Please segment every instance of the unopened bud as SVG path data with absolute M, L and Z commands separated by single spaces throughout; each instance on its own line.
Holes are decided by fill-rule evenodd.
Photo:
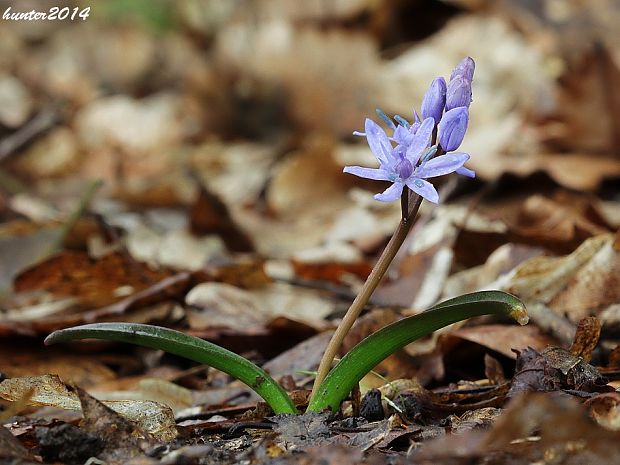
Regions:
M 468 124 L 468 111 L 467 107 L 459 107 L 450 110 L 445 113 L 439 125 L 438 132 L 439 143 L 444 151 L 449 152 L 456 150 L 460 145 L 464 137 Z
M 447 88 L 445 80 L 442 76 L 438 78 L 434 79 L 424 96 L 421 107 L 421 111 L 423 119 L 430 117 L 434 118 L 436 122 L 440 121 L 446 101 L 446 94 Z
M 459 63 L 453 71 L 450 77 L 451 80 L 458 76 L 463 78 L 471 82 L 473 78 L 475 68 L 475 64 L 474 60 L 470 57 L 466 57 Z
M 447 87 L 445 109 L 450 110 L 459 107 L 469 107 L 472 97 L 471 81 L 459 76 L 455 76 L 449 83 Z

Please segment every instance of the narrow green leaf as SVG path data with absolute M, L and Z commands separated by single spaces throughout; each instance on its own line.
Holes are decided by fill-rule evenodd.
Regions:
M 202 339 L 173 330 L 161 327 L 141 324 L 123 323 L 100 323 L 79 326 L 56 331 L 49 335 L 44 342 L 48 345 L 56 343 L 88 338 L 109 340 L 130 343 L 160 350 L 206 364 L 222 371 L 243 382 L 263 398 L 276 413 L 297 413 L 296 407 L 282 387 L 262 369 L 246 359 L 228 350 Z
M 337 411 L 341 403 L 360 380 L 383 360 L 408 344 L 445 326 L 469 318 L 488 314 L 509 315 L 521 324 L 527 324 L 528 318 L 524 305 L 514 296 L 500 291 L 482 291 L 457 297 L 438 304 L 424 312 L 404 319 L 387 326 L 367 337 L 346 354 L 332 370 L 321 385 L 317 394 L 308 407 L 307 411 L 321 411 L 327 408 Z

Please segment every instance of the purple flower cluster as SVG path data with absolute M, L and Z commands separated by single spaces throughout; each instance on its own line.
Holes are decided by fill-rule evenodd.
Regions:
M 470 156 L 461 152 L 454 152 L 460 145 L 467 129 L 472 91 L 471 86 L 475 65 L 472 58 L 466 57 L 456 67 L 447 84 L 443 77 L 436 78 L 431 84 L 422 101 L 421 110 L 422 120 L 414 110 L 414 120 L 413 125 L 400 116 L 395 116 L 393 121 L 378 109 L 378 114 L 394 132 L 390 138 L 385 131 L 371 119 L 366 119 L 364 133 L 357 132 L 353 134 L 366 136 L 370 148 L 381 166 L 377 169 L 354 166 L 345 167 L 344 172 L 368 179 L 388 181 L 394 183 L 381 194 L 374 195 L 376 200 L 390 202 L 399 199 L 405 186 L 431 202 L 438 203 L 439 197 L 435 187 L 425 179 L 455 172 L 470 177 L 475 177 L 475 173 L 463 166 Z M 435 133 L 438 144 L 431 145 L 435 140 Z

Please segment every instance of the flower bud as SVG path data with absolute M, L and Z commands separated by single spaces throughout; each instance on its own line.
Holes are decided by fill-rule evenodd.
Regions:
M 450 110 L 445 113 L 438 127 L 438 137 L 441 148 L 447 152 L 455 151 L 460 145 L 464 137 L 468 124 L 468 107 L 459 107 Z
M 471 81 L 468 80 L 460 76 L 457 76 L 451 79 L 447 87 L 445 109 L 450 110 L 459 107 L 469 107 L 472 97 Z
M 435 121 L 440 121 L 446 101 L 446 92 L 447 88 L 445 80 L 442 76 L 433 80 L 423 99 L 421 107 L 421 111 L 423 119 L 430 117 L 434 118 Z
M 466 57 L 459 63 L 453 71 L 449 79 L 452 80 L 457 76 L 465 79 L 471 82 L 473 78 L 475 68 L 475 64 L 474 60 L 470 57 Z

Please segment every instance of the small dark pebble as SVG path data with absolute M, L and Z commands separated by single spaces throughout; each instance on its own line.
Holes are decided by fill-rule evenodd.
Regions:
M 384 420 L 385 415 L 382 404 L 380 391 L 377 389 L 372 389 L 366 393 L 362 399 L 360 409 L 360 416 L 361 416 L 370 422 Z

